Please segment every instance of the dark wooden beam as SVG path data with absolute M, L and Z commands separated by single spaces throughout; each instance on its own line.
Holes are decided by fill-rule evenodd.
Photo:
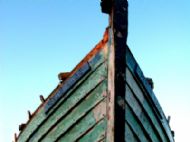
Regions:
M 121 104 L 126 104 L 124 103 L 126 92 L 125 84 L 126 72 L 126 53 L 128 29 L 128 1 L 126 0 L 113 0 L 113 4 L 112 12 L 110 16 L 111 22 L 111 26 L 113 31 L 115 55 L 115 134 L 114 141 L 123 142 L 125 142 L 125 106 Z
M 108 113 L 110 117 L 109 123 L 110 121 L 115 124 L 108 123 L 108 129 L 112 129 L 112 131 L 109 131 L 108 136 L 109 134 L 109 139 L 110 141 L 119 142 L 125 142 L 125 102 L 125 94 L 126 90 L 125 86 L 126 74 L 126 53 L 128 29 L 128 1 L 126 0 L 101 0 L 101 4 L 102 12 L 108 14 L 109 14 L 109 19 L 110 33 L 109 38 L 110 42 L 109 49 L 109 59 L 108 84 L 108 92 L 110 92 L 109 96 L 110 100 L 108 104 L 108 108 L 110 109 Z M 113 114 L 113 119 L 112 117 Z
M 111 14 L 112 8 L 112 0 L 101 0 L 101 4 L 99 5 L 101 5 L 101 9 L 103 13 L 110 14 Z

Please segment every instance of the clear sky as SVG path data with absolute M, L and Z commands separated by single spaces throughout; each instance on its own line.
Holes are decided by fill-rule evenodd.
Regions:
M 58 73 L 72 70 L 75 66 L 95 45 L 102 38 L 105 28 L 108 24 L 108 16 L 100 12 L 99 0 L 0 0 L 0 142 L 10 142 L 13 138 L 15 132 L 18 132 L 18 125 L 28 121 L 27 110 L 34 111 L 40 103 L 39 95 L 43 94 L 46 98 L 59 82 L 57 77 Z M 175 133 L 176 142 L 184 142 L 189 140 L 190 116 L 190 25 L 190 0 L 129 0 L 129 31 L 128 44 L 141 67 L 145 75 L 153 78 L 155 86 L 154 91 L 166 115 L 171 115 L 171 126 Z

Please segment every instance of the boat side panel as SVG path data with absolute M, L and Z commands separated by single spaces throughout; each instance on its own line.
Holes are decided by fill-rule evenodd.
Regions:
M 147 136 L 146 134 L 145 136 L 145 132 L 142 126 L 139 125 L 139 121 L 138 120 L 135 116 L 135 115 L 132 111 L 130 107 L 129 108 L 128 104 L 125 104 L 125 123 L 130 127 L 132 131 L 130 132 L 133 132 L 133 136 L 136 136 L 139 141 L 145 142 L 149 142 L 149 140 Z M 125 141 L 127 142 L 131 142 L 126 138 L 128 137 L 125 137 Z M 126 131 L 127 131 L 126 127 L 125 130 Z M 135 137 L 134 138 L 135 140 Z
M 140 141 L 138 138 L 137 134 L 136 136 L 132 129 L 129 125 L 129 123 L 128 125 L 126 121 L 125 123 L 125 139 L 130 142 L 136 142 Z
M 139 123 L 139 125 L 141 125 L 145 132 L 145 134 L 147 134 L 149 138 L 150 139 L 155 142 L 157 142 L 161 141 L 160 137 L 156 135 L 157 133 L 155 132 L 158 132 L 154 130 L 154 124 L 151 124 L 150 121 L 151 121 L 147 115 L 146 114 L 143 108 L 143 107 L 138 101 L 135 97 L 134 94 L 132 94 L 131 90 L 130 90 L 127 85 L 126 88 L 126 95 L 125 99 L 126 103 L 127 103 L 133 112 Z
M 127 48 L 126 57 L 127 66 L 131 73 L 134 78 L 135 81 L 138 85 L 141 90 L 144 97 L 148 102 L 150 106 L 154 113 L 155 117 L 157 117 L 160 125 L 160 127 L 163 131 L 163 133 L 166 137 L 167 140 L 171 142 L 174 142 L 174 139 L 171 132 L 171 129 L 168 123 L 167 122 L 165 115 L 155 95 L 143 74 L 143 73 L 135 59 L 132 54 L 129 48 Z M 149 115 L 149 112 L 148 113 Z
M 126 99 L 128 95 L 130 97 L 131 97 L 141 109 L 144 114 L 147 118 L 150 123 L 151 125 L 152 123 L 153 129 L 161 136 L 159 136 L 162 141 L 167 141 L 167 139 L 166 135 L 165 135 L 161 125 L 159 119 L 155 113 L 154 110 L 150 104 L 147 99 L 136 82 L 133 77 L 129 70 L 127 68 L 127 78 L 126 89 L 128 93 L 126 95 Z
M 60 140 L 58 142 L 68 141 L 72 142 L 73 141 L 79 141 L 85 137 L 88 137 L 89 133 L 91 133 L 91 131 L 99 132 L 101 131 L 98 129 L 97 131 L 96 128 L 97 127 L 103 123 L 107 123 L 105 122 L 107 121 L 105 117 L 106 115 L 106 103 L 107 102 L 103 101 L 101 103 L 97 105 L 98 106 L 94 108 L 93 111 L 90 111 L 85 118 L 80 121 L 72 128 L 63 136 L 61 136 Z M 100 132 L 102 132 L 105 138 L 105 130 Z M 99 137 L 97 136 L 96 136 L 95 139 Z
M 152 107 L 155 107 L 151 102 L 147 96 L 148 95 L 146 91 L 143 90 L 138 81 L 138 80 L 131 71 L 130 68 L 126 68 L 126 91 L 125 102 L 127 107 L 128 105 L 128 109 L 130 109 L 137 123 L 141 128 L 143 131 L 144 136 L 146 136 L 148 140 L 149 141 L 160 142 L 158 141 L 168 142 L 170 141 L 166 132 L 162 124 L 162 118 L 159 117 L 158 112 Z M 135 124 L 132 124 L 131 122 L 130 127 L 134 127 L 136 126 L 131 126 Z M 131 64 L 131 65 L 135 67 L 135 64 Z M 141 135 L 139 138 L 143 135 L 141 133 Z
M 56 125 L 57 121 L 58 121 L 65 117 L 73 108 L 77 107 L 77 104 L 84 100 L 84 98 L 96 88 L 102 85 L 103 82 L 104 84 L 108 81 L 104 80 L 106 79 L 106 68 L 105 64 L 107 63 L 105 63 L 98 67 L 96 71 L 89 76 L 78 88 L 69 95 L 68 94 L 68 98 L 63 101 L 61 101 L 61 105 L 55 109 L 53 113 L 42 123 L 34 133 L 30 141 L 34 142 L 39 140 L 42 136 L 46 134 L 53 125 Z
M 98 70 L 99 66 L 101 66 L 101 64 L 107 64 L 105 63 L 104 63 L 107 57 L 106 55 L 107 53 L 107 47 L 104 47 L 104 48 L 90 59 L 89 60 L 88 62 L 91 67 L 91 70 L 74 85 L 53 107 L 48 113 L 47 115 L 44 110 L 44 105 L 41 107 L 39 109 L 35 114 L 35 116 L 31 119 L 27 125 L 27 127 L 23 130 L 19 136 L 17 141 L 20 142 L 25 142 L 32 138 L 39 129 L 49 118 L 57 109 L 61 105 L 64 100 L 68 98 L 69 94 L 70 94 L 74 93 L 72 92 L 78 89 L 81 83 L 82 85 L 89 77 L 89 82 L 91 79 L 91 83 L 87 82 L 84 86 L 92 84 L 91 85 L 93 86 L 94 83 L 95 86 L 98 79 L 99 83 L 100 82 L 106 77 L 107 73 L 106 74 L 107 70 L 105 66 L 104 69 L 104 74 L 106 75 L 101 75 L 101 72 L 99 75 L 101 76 L 93 75 L 92 75 L 94 72 L 98 72 L 95 70 Z M 94 76 L 95 78 L 92 77 L 90 78 L 91 75 Z M 57 91 L 59 89 L 58 87 Z M 92 81 L 93 79 L 93 84 Z M 84 88 L 83 90 L 85 90 Z M 81 92 L 82 94 L 82 91 Z
M 98 105 L 103 101 L 107 94 L 107 82 L 103 82 L 100 86 L 97 87 L 87 96 L 74 108 L 63 118 L 57 122 L 57 124 L 53 126 L 52 127 L 46 134 L 41 137 L 39 141 L 46 142 L 53 142 L 58 140 L 62 137 L 64 137 L 68 132 L 69 134 L 69 130 L 73 128 L 75 125 L 80 124 L 80 120 L 83 120 L 89 112 L 94 111 L 94 108 L 98 107 L 99 109 Z M 94 122 L 96 121 L 94 117 Z

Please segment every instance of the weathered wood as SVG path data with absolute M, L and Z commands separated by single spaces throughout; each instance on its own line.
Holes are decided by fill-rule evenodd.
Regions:
M 172 136 L 170 127 L 167 122 L 166 118 L 162 109 L 155 95 L 143 74 L 142 71 L 139 66 L 132 54 L 129 48 L 127 48 L 126 57 L 127 57 L 126 60 L 127 64 L 126 64 L 135 78 L 136 79 L 137 79 L 139 85 L 143 90 L 143 94 L 145 94 L 148 101 L 150 101 L 152 107 L 160 119 L 162 126 L 163 128 L 164 126 L 164 130 L 170 142 L 174 142 L 173 136 Z
M 145 98 L 146 95 L 142 92 L 140 88 L 133 77 L 130 71 L 127 68 L 126 74 L 127 78 L 126 76 L 126 82 L 127 84 L 126 89 L 127 91 L 125 92 L 130 92 L 132 93 L 133 91 L 133 94 L 137 99 L 141 105 L 142 107 L 145 111 L 145 112 L 150 119 L 150 123 L 151 121 L 152 123 L 158 132 L 160 136 L 161 137 L 163 142 L 166 141 L 167 141 L 167 137 L 164 132 L 164 130 L 162 130 L 162 127 L 159 119 L 156 115 L 150 103 L 149 104 L 147 98 Z M 127 97 L 127 94 L 126 95 Z
M 127 57 L 126 59 L 127 65 L 132 73 L 134 77 L 135 76 L 138 80 L 139 79 L 141 87 L 145 88 L 143 89 L 148 92 L 147 95 L 147 96 L 152 103 L 153 107 L 154 105 L 155 110 L 159 116 L 160 117 L 162 118 L 163 111 L 162 110 L 159 103 L 158 102 L 158 101 L 152 91 L 151 87 L 148 83 L 141 70 L 138 64 L 132 54 L 129 48 L 127 48 L 126 57 Z
M 98 106 L 93 109 L 93 111 L 89 112 L 85 118 L 84 118 L 79 122 L 70 130 L 57 141 L 60 142 L 66 141 L 70 142 L 73 142 L 77 140 L 77 141 L 81 139 L 83 136 L 88 134 L 88 132 L 93 130 L 95 126 L 99 124 L 101 120 L 106 121 L 106 119 L 103 120 L 104 117 L 105 119 L 106 113 L 106 102 L 104 101 L 102 101 Z M 104 129 L 103 131 L 105 135 L 106 130 Z
M 139 123 L 135 117 L 132 111 L 126 103 L 125 108 L 125 115 L 126 123 L 130 126 L 132 130 L 135 134 L 135 135 L 139 137 L 137 138 L 143 142 L 147 142 L 151 141 L 147 138 L 147 135 L 145 135 L 144 131 L 140 125 L 139 124 Z
M 91 92 L 92 92 L 95 87 L 101 87 L 101 83 L 105 84 L 107 83 L 106 79 L 105 81 L 103 81 L 106 77 L 107 72 L 106 68 L 106 64 L 107 63 L 103 64 L 90 76 L 85 81 L 81 86 L 80 86 L 73 92 L 72 93 L 70 97 L 63 101 L 60 101 L 61 105 L 55 110 L 54 110 L 55 112 L 48 117 L 47 120 L 45 119 L 41 127 L 34 131 L 32 137 L 33 137 L 32 141 L 36 141 L 45 133 L 51 128 L 51 126 L 55 125 L 56 122 L 63 117 L 73 108 L 86 96 Z M 92 81 L 93 79 L 93 83 Z
M 45 112 L 48 113 L 48 112 L 60 99 L 73 85 L 77 83 L 77 81 L 79 81 L 89 70 L 90 72 L 90 67 L 88 63 L 85 64 L 70 78 L 65 82 L 63 87 L 61 87 L 57 93 L 51 98 L 48 101 L 45 107 Z
M 64 73 L 60 75 L 61 82 L 58 86 L 50 95 L 47 99 L 41 98 L 42 102 L 41 106 L 31 116 L 29 122 L 25 125 L 27 126 L 20 135 L 17 142 L 69 142 L 77 141 L 86 142 L 135 142 L 139 141 L 146 142 L 161 142 L 173 142 L 170 129 L 162 109 L 155 96 L 150 85 L 144 76 L 140 68 L 126 44 L 127 38 L 128 28 L 128 4 L 127 0 L 101 0 L 102 12 L 110 14 L 110 22 L 109 29 L 106 30 L 103 40 L 75 67 L 71 73 Z
M 114 85 L 115 77 L 115 52 L 113 44 L 113 32 L 110 28 L 109 33 L 109 37 L 108 48 L 109 46 L 108 52 L 109 50 L 108 59 L 108 98 L 110 99 L 107 99 L 107 117 L 108 121 L 107 128 L 107 137 L 106 141 L 109 142 L 114 142 L 115 132 L 115 83 Z
M 140 125 L 142 125 L 147 134 L 151 137 L 150 138 L 153 142 L 157 142 L 161 141 L 160 137 L 161 136 L 157 135 L 157 131 L 154 130 L 154 124 L 151 124 L 150 121 L 145 114 L 145 113 L 142 107 L 137 101 L 130 90 L 127 88 L 126 87 L 127 91 L 125 99 L 127 104 L 129 105 L 133 112 L 136 116 L 141 124 L 137 124 Z
M 71 72 L 62 72 L 58 74 L 58 79 L 62 81 L 64 81 L 69 77 L 70 73 Z
M 110 0 L 101 0 L 101 5 L 100 3 L 102 12 L 107 14 L 111 14 L 112 8 L 112 1 Z
M 115 121 L 114 123 L 115 127 L 114 131 L 115 134 L 114 141 L 124 142 L 125 140 L 125 108 L 122 107 L 116 103 L 118 97 L 125 98 L 125 76 L 126 68 L 125 70 L 126 60 L 126 45 L 128 30 L 128 1 L 126 0 L 114 0 L 112 1 L 113 5 L 112 12 L 110 17 L 111 21 L 111 25 L 113 32 L 113 37 L 114 55 L 114 61 L 115 75 L 114 82 L 115 88 L 114 86 L 115 92 Z
M 83 83 L 85 83 L 85 82 L 90 76 L 94 76 L 92 75 L 97 73 L 93 73 L 97 71 L 95 70 L 99 70 L 101 72 L 102 76 L 100 76 L 100 78 L 101 79 L 97 78 L 98 79 L 100 80 L 105 77 L 106 79 L 107 77 L 107 65 L 106 58 L 107 60 L 106 54 L 107 56 L 106 49 L 108 47 L 104 48 L 99 52 L 95 55 L 90 58 L 88 62 L 90 66 L 91 70 L 90 72 L 89 72 L 79 80 L 79 82 L 74 85 L 71 90 L 70 90 L 64 95 L 62 97 L 54 106 L 54 108 L 49 111 L 48 115 L 50 115 L 52 111 L 53 112 L 61 103 L 62 105 L 62 101 L 63 101 L 70 95 Z M 102 66 L 102 70 L 100 69 Z M 92 82 L 93 78 L 91 81 Z
M 130 125 L 129 127 L 127 123 L 125 123 L 125 137 L 126 141 L 131 142 L 136 142 L 140 141 L 137 136 L 135 136 L 134 132 L 131 130 Z
M 97 88 L 90 94 L 74 109 L 64 118 L 53 127 L 51 129 L 48 133 L 44 134 L 43 137 L 40 138 L 40 141 L 45 142 L 52 142 L 56 140 L 62 135 L 67 132 L 70 128 L 76 124 L 78 120 L 79 120 L 82 118 L 90 111 L 99 103 L 105 98 L 106 92 L 107 84 L 103 84 L 99 87 L 101 88 Z
M 91 56 L 90 60 L 89 58 L 89 63 L 91 67 L 91 71 L 86 74 L 80 81 L 76 83 L 76 85 L 63 96 L 61 100 L 63 100 L 68 97 L 68 95 L 72 93 L 74 89 L 75 91 L 77 87 L 78 86 L 86 80 L 91 81 L 93 80 L 93 83 L 97 82 L 94 80 L 98 80 L 100 78 L 106 77 L 107 73 L 106 74 L 105 70 L 107 70 L 105 66 L 104 69 L 104 71 L 101 71 L 102 77 L 94 75 L 93 73 L 106 59 L 107 58 L 106 55 L 107 52 L 105 48 L 103 48 L 103 49 L 98 52 L 97 51 L 96 62 L 92 62 L 92 60 L 95 60 L 95 55 Z M 27 141 L 28 138 L 32 135 L 33 135 L 40 125 L 42 125 L 43 121 L 45 121 L 54 110 L 55 109 L 61 104 L 61 101 L 54 105 L 54 109 L 53 107 L 48 114 L 47 116 L 45 113 L 44 108 L 43 106 L 38 109 L 35 113 L 35 117 L 32 118 L 27 125 L 27 126 L 24 131 L 21 132 L 18 138 L 18 141 L 16 142 L 23 142 Z M 53 91 L 51 95 L 53 95 L 55 94 L 53 93 L 57 91 Z M 97 59 L 97 56 L 99 56 L 100 57 L 98 61 Z M 91 75 L 95 77 L 90 77 Z M 98 53 L 100 55 L 97 55 Z M 88 83 L 89 82 L 85 83 L 88 84 Z M 92 82 L 91 83 L 92 85 Z M 84 85 L 85 87 L 85 84 Z
M 90 131 L 80 139 L 79 138 L 78 142 L 97 142 L 101 141 L 105 139 L 105 135 L 106 125 L 107 121 L 105 120 L 100 121 L 91 131 Z

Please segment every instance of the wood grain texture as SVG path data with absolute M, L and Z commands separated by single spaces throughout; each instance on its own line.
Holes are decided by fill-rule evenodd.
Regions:
M 89 135 L 87 134 L 91 132 L 89 131 L 97 131 L 95 130 L 98 124 L 103 122 L 101 121 L 105 121 L 104 123 L 108 122 L 107 121 L 105 117 L 106 115 L 106 101 L 102 101 L 99 105 L 94 108 L 93 111 L 91 111 L 80 121 L 71 129 L 57 141 L 59 142 L 63 142 L 65 141 L 70 142 L 79 141 L 85 137 L 85 135 Z M 102 133 L 105 135 L 105 129 L 103 129 Z M 95 135 L 94 137 L 96 138 Z
M 143 128 L 141 128 L 143 127 L 139 125 L 139 121 L 138 120 L 133 113 L 129 106 L 126 104 L 125 107 L 125 115 L 126 123 L 130 126 L 132 130 L 135 134 L 135 135 L 139 137 L 137 138 L 143 142 L 148 142 L 151 140 L 147 137 L 147 133 L 145 136 L 145 132 Z
M 126 87 L 127 91 L 125 91 L 130 93 L 128 94 L 133 94 L 134 96 L 140 104 L 142 108 L 143 110 L 144 108 L 145 113 L 149 119 L 151 121 L 149 121 L 155 128 L 157 132 L 155 133 L 159 133 L 160 136 L 163 142 L 166 142 L 167 141 L 167 137 L 162 127 L 162 124 L 161 124 L 159 119 L 155 113 L 151 105 L 145 97 L 147 95 L 143 94 L 143 93 L 133 77 L 129 70 L 127 68 L 126 76 L 127 74 L 126 83 L 127 81 Z M 127 94 L 126 95 L 127 97 Z
M 74 75 L 67 80 L 66 80 L 65 84 L 61 87 L 60 88 L 53 97 L 50 98 L 45 106 L 45 113 L 48 113 L 51 108 L 58 102 L 63 95 L 65 95 L 65 94 L 69 89 L 73 89 L 71 88 L 85 75 L 89 70 L 90 72 L 90 67 L 88 63 L 89 62 L 85 63 L 82 67 L 77 70 L 79 71 L 76 71 Z
M 127 64 L 126 64 L 132 75 L 135 79 L 138 85 L 141 89 L 143 94 L 144 94 L 146 102 L 147 101 L 148 101 L 152 109 L 154 114 L 157 115 L 160 126 L 157 125 L 157 129 L 159 129 L 158 127 L 161 127 L 162 130 L 163 127 L 163 134 L 162 136 L 161 136 L 163 140 L 168 140 L 166 141 L 174 142 L 174 139 L 172 135 L 171 130 L 164 113 L 155 95 L 151 88 L 151 87 L 148 83 L 143 73 L 131 52 L 129 48 L 127 48 L 126 57 L 127 57 L 126 60 Z M 165 139 L 163 135 L 165 135 L 167 138 Z
M 99 68 L 104 61 L 105 63 L 106 58 L 107 50 L 105 50 L 106 47 L 104 48 L 98 52 L 97 53 L 99 57 L 97 61 L 97 57 L 94 55 L 93 57 L 92 54 L 90 59 L 89 57 L 89 65 L 94 67 L 91 67 L 91 71 L 86 74 L 81 80 L 77 82 L 73 88 L 66 93 L 56 105 L 49 111 L 48 115 L 46 115 L 44 109 L 44 105 L 46 102 L 39 107 L 35 113 L 35 117 L 31 117 L 33 118 L 28 122 L 27 121 L 27 126 L 20 134 L 18 138 L 18 142 L 25 142 L 29 140 L 29 138 L 31 138 L 39 128 L 52 114 L 60 105 L 69 95 L 79 87 L 81 83 L 86 82 L 84 85 L 84 87 L 86 83 L 88 89 L 90 89 L 89 85 L 91 84 L 92 86 L 97 84 L 97 80 L 99 82 L 104 78 L 106 78 L 107 74 L 107 70 L 106 63 L 104 64 L 102 69 L 99 69 Z M 49 95 L 52 96 L 53 96 L 59 88 L 56 89 L 56 90 L 51 93 L 54 93 Z M 87 89 L 80 89 L 88 91 Z M 86 93 L 83 91 L 81 91 L 81 93 Z M 92 61 L 95 60 L 96 57 L 96 62 Z M 96 73 L 97 71 L 97 75 L 95 75 Z M 93 83 L 92 81 L 93 79 Z
M 138 125 L 142 125 L 147 134 L 151 137 L 150 138 L 153 142 L 157 142 L 161 141 L 160 136 L 159 138 L 159 134 L 158 136 L 157 133 L 154 129 L 154 124 L 151 124 L 150 122 L 150 118 L 149 120 L 147 116 L 146 116 L 144 111 L 142 107 L 135 98 L 134 96 L 128 88 L 127 90 L 126 99 L 125 97 L 126 102 L 129 106 L 135 115 L 138 119 L 138 120 L 141 124 Z
M 135 137 L 135 134 L 127 123 L 125 123 L 125 140 L 128 142 L 136 142 L 140 141 L 136 135 Z
M 38 139 L 48 131 L 52 126 L 56 124 L 56 122 L 66 115 L 72 108 L 76 107 L 76 105 L 86 97 L 89 93 L 93 91 L 95 87 L 101 87 L 101 85 L 102 83 L 106 85 L 107 81 L 103 79 L 106 79 L 106 64 L 102 64 L 90 77 L 85 80 L 81 86 L 80 86 L 73 92 L 69 96 L 63 103 L 61 100 L 61 106 L 58 107 L 54 113 L 50 115 L 47 120 L 46 119 L 42 126 L 37 129 L 39 130 L 36 130 L 34 135 L 31 137 L 34 137 L 30 140 L 33 142 L 38 141 Z
M 105 84 L 102 84 L 101 86 L 97 88 L 90 94 L 76 107 L 64 118 L 59 122 L 47 133 L 40 139 L 43 142 L 52 142 L 56 141 L 59 137 L 65 133 L 81 119 L 90 111 L 101 101 L 105 98 L 106 90 L 107 86 L 106 82 Z

